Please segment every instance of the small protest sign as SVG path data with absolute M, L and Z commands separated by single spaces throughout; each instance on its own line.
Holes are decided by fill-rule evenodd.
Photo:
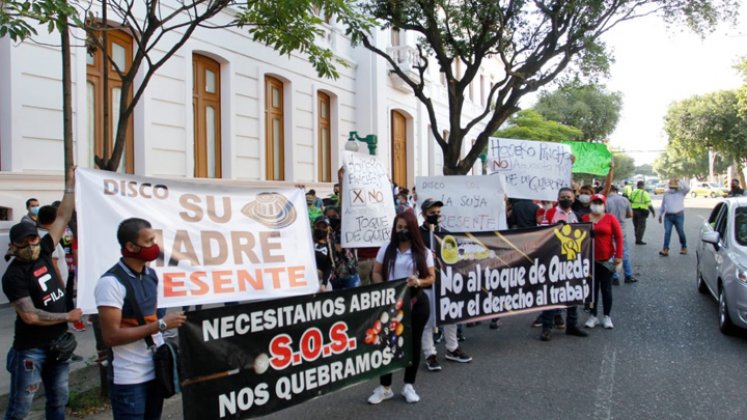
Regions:
M 117 228 L 123 220 L 134 217 L 145 219 L 150 223 L 161 251 L 157 259 L 150 264 L 158 276 L 158 303 L 161 308 L 189 305 L 274 298 L 313 293 L 319 288 L 309 223 L 303 189 L 290 185 L 283 187 L 261 187 L 194 180 L 160 179 L 128 175 L 108 171 L 77 169 L 76 176 L 79 245 L 78 304 L 86 313 L 96 313 L 94 289 L 98 279 L 121 258 L 121 248 L 117 241 Z
M 488 174 L 500 173 L 504 175 L 506 184 L 506 192 L 510 198 L 522 198 L 536 200 L 556 200 L 559 188 L 571 186 L 571 172 L 572 164 L 570 146 L 559 143 L 512 139 L 496 138 L 491 137 L 488 146 Z
M 342 189 L 344 196 L 342 201 L 341 230 L 341 245 L 346 248 L 383 246 L 389 242 L 395 213 L 394 201 L 387 171 L 381 163 L 374 157 L 346 151 L 343 156 L 344 173 Z
M 409 293 L 404 280 L 383 283 L 310 296 L 297 297 L 190 312 L 185 324 L 178 330 L 182 360 L 183 413 L 186 419 L 250 418 L 274 412 L 407 366 L 411 359 L 412 349 Z
M 605 176 L 609 172 L 612 156 L 608 149 L 606 144 L 599 143 L 577 142 L 566 141 L 562 143 L 570 146 L 575 159 L 572 169 L 573 173 L 580 173 L 591 174 L 601 176 Z
M 441 227 L 452 232 L 466 232 L 493 231 L 507 228 L 505 210 L 505 194 L 502 174 L 497 176 L 438 176 L 416 177 L 416 184 L 418 195 L 418 209 L 424 200 L 431 198 L 441 201 L 444 205 L 441 210 Z
M 581 304 L 590 296 L 593 289 L 593 264 L 591 224 L 566 224 L 486 233 L 438 234 L 441 249 L 438 256 L 440 271 L 440 281 L 436 286 L 436 320 L 439 325 L 489 318 L 504 314 L 522 313 Z

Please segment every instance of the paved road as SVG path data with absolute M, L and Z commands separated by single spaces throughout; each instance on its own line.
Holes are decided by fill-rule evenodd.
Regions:
M 695 248 L 698 228 L 717 200 L 700 198 L 687 200 L 686 226 L 691 252 L 687 257 L 679 255 L 675 234 L 672 257 L 664 258 L 657 255 L 664 234 L 661 226 L 651 218 L 645 238 L 649 245 L 631 247 L 639 283 L 615 287 L 613 310 L 614 330 L 594 329 L 586 339 L 565 336 L 556 331 L 550 343 L 538 341 L 539 329 L 529 328 L 533 315 L 507 317 L 499 331 L 489 330 L 485 324 L 465 330 L 468 338 L 462 347 L 475 358 L 472 363 L 461 365 L 444 361 L 444 371 L 433 374 L 421 368 L 416 387 L 423 401 L 416 405 L 408 405 L 399 396 L 376 407 L 365 404 L 369 393 L 377 384 L 373 381 L 308 402 L 267 417 L 271 419 L 394 419 L 398 418 L 551 419 L 744 419 L 747 415 L 745 388 L 747 384 L 747 335 L 727 338 L 717 330 L 717 303 L 698 293 L 695 287 Z M 182 418 L 180 399 L 174 398 L 166 404 L 165 418 Z M 395 376 L 395 390 L 401 389 L 401 373 Z M 110 418 L 108 413 L 97 418 Z

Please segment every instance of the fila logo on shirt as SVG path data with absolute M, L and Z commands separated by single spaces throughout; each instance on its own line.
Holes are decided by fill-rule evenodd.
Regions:
M 42 291 L 47 293 L 48 289 L 47 282 L 53 279 L 46 266 L 43 266 L 33 272 Z M 55 302 L 64 296 L 63 290 L 59 288 L 56 290 L 50 293 L 42 296 L 42 300 L 44 304 L 44 306 L 48 306 L 49 302 Z

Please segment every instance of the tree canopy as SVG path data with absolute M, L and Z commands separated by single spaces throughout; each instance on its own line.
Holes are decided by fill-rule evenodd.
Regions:
M 445 174 L 466 174 L 486 145 L 489 137 L 517 110 L 521 98 L 556 79 L 569 67 L 583 75 L 597 74 L 608 69 L 610 57 L 602 38 L 605 33 L 620 23 L 646 15 L 657 14 L 669 23 L 683 23 L 701 33 L 711 29 L 719 20 L 733 18 L 738 0 L 592 0 L 578 1 L 556 0 L 519 1 L 471 0 L 366 0 L 359 2 L 364 10 L 382 23 L 382 27 L 408 31 L 419 38 L 415 63 L 397 59 L 397 53 L 381 49 L 369 36 L 361 35 L 360 39 L 364 46 L 385 59 L 393 72 L 410 88 L 417 99 L 425 106 L 433 136 L 443 151 Z M 480 68 L 487 63 L 497 65 L 503 72 L 489 89 L 482 113 L 464 120 L 465 91 L 480 73 Z M 444 138 L 442 122 L 437 116 L 427 74 L 430 66 L 435 66 L 445 79 L 448 92 L 448 139 Z M 462 144 L 468 133 L 476 141 L 466 156 L 461 157 Z M 478 123 L 485 126 L 478 134 L 469 133 Z
M 595 84 L 582 85 L 574 83 L 562 87 L 552 92 L 542 92 L 534 109 L 545 118 L 578 128 L 582 131 L 581 140 L 592 141 L 603 141 L 613 132 L 619 120 L 622 107 L 622 94 L 618 92 L 608 92 L 605 87 Z
M 512 116 L 509 120 L 506 128 L 499 130 L 494 133 L 495 137 L 547 141 L 581 140 L 582 135 L 582 131 L 577 128 L 568 126 L 555 121 L 548 120 L 534 110 L 529 109 L 520 111 Z
M 662 154 L 656 160 L 653 165 L 653 169 L 661 179 L 676 177 L 694 177 L 700 180 L 706 179 L 709 174 L 709 153 L 690 154 L 683 150 L 675 144 L 670 144 Z M 724 172 L 733 161 L 716 154 L 714 164 L 714 171 L 718 173 Z

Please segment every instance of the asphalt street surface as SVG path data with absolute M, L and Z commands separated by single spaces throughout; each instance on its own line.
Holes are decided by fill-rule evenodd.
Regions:
M 626 222 L 634 267 L 640 282 L 613 287 L 613 330 L 593 329 L 587 339 L 568 336 L 555 329 L 550 342 L 539 341 L 540 328 L 530 328 L 535 314 L 505 317 L 499 330 L 489 330 L 487 323 L 465 329 L 466 339 L 461 348 L 475 359 L 466 365 L 443 360 L 443 344 L 438 345 L 443 371 L 432 373 L 421 367 L 415 387 L 421 398 L 420 404 L 407 404 L 401 396 L 402 372 L 395 374 L 395 397 L 377 406 L 367 405 L 366 400 L 378 382 L 373 380 L 301 404 L 266 417 L 276 419 L 555 419 L 747 419 L 747 334 L 731 337 L 722 335 L 717 328 L 717 301 L 696 291 L 695 250 L 698 229 L 718 199 L 687 198 L 686 229 L 690 253 L 684 256 L 679 254 L 679 244 L 674 231 L 670 257 L 659 257 L 664 226 L 650 217 L 643 247 L 632 244 L 632 221 Z M 182 418 L 181 401 L 178 397 L 167 401 L 163 418 Z M 581 326 L 588 315 L 579 310 Z

